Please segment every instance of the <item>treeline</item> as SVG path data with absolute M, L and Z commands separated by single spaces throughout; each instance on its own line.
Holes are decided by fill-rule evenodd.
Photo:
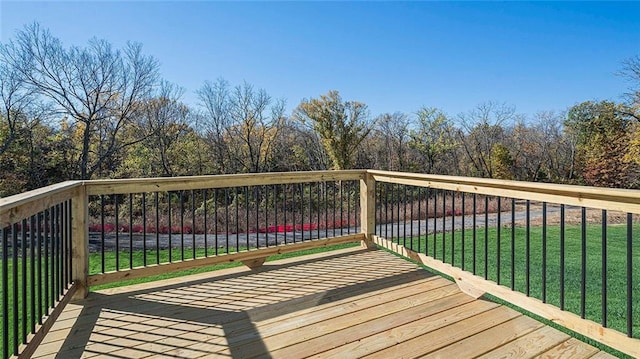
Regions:
M 192 107 L 182 102 L 183 89 L 161 79 L 158 60 L 143 53 L 141 44 L 130 43 L 118 50 L 107 41 L 94 39 L 84 46 L 65 46 L 47 30 L 34 23 L 16 33 L 14 38 L 0 45 L 0 197 L 70 179 L 88 179 L 360 168 L 370 168 L 429 173 L 632 188 L 640 187 L 640 56 L 623 63 L 621 74 L 630 80 L 632 90 L 622 102 L 586 101 L 561 112 L 542 112 L 530 117 L 519 115 L 512 106 L 493 102 L 484 103 L 462 114 L 451 116 L 436 108 L 425 106 L 410 114 L 395 113 L 372 116 L 364 103 L 342 99 L 337 91 L 302 101 L 291 114 L 285 113 L 286 103 L 247 83 L 232 85 L 221 79 L 205 82 L 197 92 L 198 104 Z

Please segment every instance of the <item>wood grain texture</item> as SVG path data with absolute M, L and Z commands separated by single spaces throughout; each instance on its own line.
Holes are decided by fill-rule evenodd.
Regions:
M 265 263 L 258 272 L 242 267 L 93 292 L 85 299 L 68 305 L 34 354 L 34 358 L 61 357 L 169 357 L 198 358 L 202 357 L 345 358 L 367 357 L 396 358 L 425 355 L 463 357 L 470 353 L 477 355 L 499 349 L 544 327 L 541 323 L 496 303 L 471 297 L 458 290 L 455 283 L 425 271 L 413 264 L 385 251 L 351 248 Z M 538 340 L 557 344 L 544 346 L 548 352 L 561 350 L 559 345 L 568 341 L 549 330 L 550 337 Z M 586 344 L 576 341 L 572 352 L 598 352 Z M 542 349 L 531 349 L 530 356 L 541 354 Z
M 426 266 L 452 277 L 468 292 L 470 288 L 476 288 L 474 292 L 485 292 L 569 329 L 634 357 L 640 357 L 640 340 L 635 338 L 629 338 L 625 334 L 609 328 L 605 328 L 599 323 L 584 319 L 574 313 L 563 311 L 556 307 L 521 293 L 513 291 L 509 288 L 462 270 L 449 264 L 414 251 L 380 237 L 374 237 L 374 242 L 379 245 L 406 257 L 418 261 Z

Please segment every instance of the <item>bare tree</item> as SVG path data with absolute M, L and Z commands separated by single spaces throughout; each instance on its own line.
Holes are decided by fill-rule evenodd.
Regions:
M 21 129 L 30 129 L 42 120 L 46 118 L 48 111 L 46 104 L 39 100 L 34 92 L 25 83 L 22 77 L 12 69 L 2 56 L 4 52 L 0 51 L 0 105 L 2 106 L 0 116 L 0 155 L 6 152 L 16 139 Z
M 504 126 L 512 122 L 516 117 L 514 108 L 503 104 L 498 104 L 494 102 L 488 102 L 479 105 L 468 113 L 460 115 L 459 118 L 461 128 L 458 132 L 459 138 L 467 158 L 471 166 L 473 175 L 492 178 L 494 175 L 494 166 L 491 154 L 495 146 L 503 141 L 505 137 Z
M 388 113 L 378 116 L 375 121 L 376 125 L 372 133 L 371 144 L 369 147 L 377 148 L 372 151 L 376 156 L 374 167 L 387 170 L 397 170 L 404 171 L 408 169 L 408 150 L 407 143 L 409 140 L 409 121 L 407 116 L 399 112 L 391 114 Z
M 32 90 L 52 101 L 59 113 L 72 119 L 75 131 L 81 133 L 81 140 L 78 163 L 80 179 L 88 179 L 101 167 L 104 162 L 110 160 L 122 149 L 144 139 L 137 136 L 122 136 L 133 121 L 133 115 L 139 105 L 151 92 L 158 79 L 158 65 L 156 60 L 151 57 L 143 55 L 141 44 L 128 43 L 122 51 L 114 49 L 106 40 L 91 39 L 86 47 L 75 47 L 65 48 L 59 40 L 37 24 L 32 24 L 17 33 L 16 38 L 2 47 L 2 56 Z
M 162 169 L 161 176 L 174 176 L 176 173 L 173 167 L 174 161 L 171 154 L 173 148 L 179 140 L 187 134 L 190 128 L 188 123 L 189 109 L 186 105 L 180 102 L 180 98 L 183 93 L 183 89 L 167 82 L 162 81 L 159 94 L 155 97 L 150 99 L 145 102 L 140 111 L 141 116 L 140 120 L 147 130 L 149 134 L 147 142 L 151 151 L 153 151 L 155 163 L 154 167 L 158 167 Z
M 203 110 L 203 131 L 209 145 L 210 149 L 216 160 L 216 172 L 221 173 L 231 173 L 229 156 L 229 149 L 225 140 L 225 135 L 231 123 L 230 110 L 230 101 L 229 86 L 228 82 L 223 79 L 219 79 L 215 82 L 205 82 L 202 88 L 197 91 L 198 97 L 200 102 L 200 106 Z
M 625 109 L 626 115 L 631 116 L 640 122 L 640 54 L 623 62 L 623 68 L 620 74 L 628 80 L 630 84 L 629 92 L 626 93 L 628 108 Z
M 285 105 L 283 100 L 273 100 L 263 89 L 255 90 L 252 85 L 245 83 L 232 89 L 226 81 L 220 79 L 214 83 L 206 82 L 198 92 L 200 104 L 204 109 L 204 120 L 207 125 L 206 135 L 212 150 L 221 163 L 221 172 L 225 173 L 242 172 L 262 172 L 270 170 L 273 157 L 273 148 L 282 125 Z

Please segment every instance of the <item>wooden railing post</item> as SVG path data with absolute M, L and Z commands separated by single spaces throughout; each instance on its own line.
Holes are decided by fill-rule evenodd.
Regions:
M 361 232 L 365 234 L 365 239 L 362 244 L 368 248 L 374 248 L 376 247 L 373 241 L 373 236 L 375 233 L 375 181 L 372 175 L 365 171 L 364 178 L 360 180 L 360 200 L 361 222 Z
M 88 197 L 86 189 L 86 185 L 83 184 L 75 189 L 74 195 L 72 199 L 72 247 L 73 269 L 73 279 L 76 289 L 73 299 L 82 299 L 86 297 L 88 293 L 88 285 L 87 281 L 88 273 L 88 248 L 89 238 L 88 227 Z

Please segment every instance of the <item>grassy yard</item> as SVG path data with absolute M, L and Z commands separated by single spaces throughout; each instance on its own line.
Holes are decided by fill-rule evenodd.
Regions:
M 561 303 L 560 292 L 561 264 L 560 230 L 559 226 L 548 226 L 546 236 L 546 265 L 543 267 L 543 227 L 531 227 L 529 234 L 529 262 L 527 266 L 527 236 L 525 227 L 515 227 L 515 240 L 512 246 L 512 232 L 510 227 L 500 228 L 500 240 L 497 228 L 477 228 L 475 236 L 475 271 L 474 267 L 474 244 L 472 229 L 465 229 L 464 234 L 464 247 L 462 231 L 439 233 L 406 240 L 400 239 L 400 243 L 424 253 L 426 247 L 430 256 L 433 256 L 435 246 L 436 258 L 444 261 L 460 267 L 523 293 L 527 293 L 527 267 L 529 272 L 529 295 L 559 307 Z M 626 225 L 608 225 L 607 230 L 606 260 L 607 326 L 626 333 L 627 304 L 626 299 L 627 290 Z M 602 254 L 601 226 L 588 225 L 586 229 L 586 295 L 585 318 L 602 323 L 602 271 L 603 267 Z M 565 227 L 565 265 L 564 272 L 565 286 L 564 290 L 565 310 L 581 315 L 581 283 L 582 231 L 580 226 L 572 226 Z M 634 237 L 633 250 L 633 295 L 634 337 L 640 338 L 640 241 L 637 234 L 640 233 L 640 225 L 633 228 Z M 546 284 L 546 298 L 543 298 L 543 284 Z M 514 247 L 514 257 L 512 263 L 511 252 Z M 511 270 L 512 266 L 514 270 L 513 281 Z M 498 255 L 498 244 L 501 250 Z

